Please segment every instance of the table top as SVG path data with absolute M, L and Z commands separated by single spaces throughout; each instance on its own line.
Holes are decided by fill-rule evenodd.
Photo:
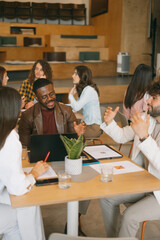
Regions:
M 114 175 L 113 182 L 101 182 L 99 174 L 91 180 L 84 182 L 72 182 L 71 187 L 67 189 L 61 189 L 56 185 L 41 186 L 39 187 L 33 186 L 30 192 L 22 196 L 16 196 L 10 195 L 12 207 L 22 207 L 38 205 L 47 205 L 54 204 L 63 203 L 71 201 L 77 201 L 93 199 L 116 196 L 122 195 L 131 194 L 146 192 L 151 192 L 155 190 L 160 190 L 160 180 L 153 176 L 148 171 L 144 170 L 144 171 Z M 117 159 L 113 159 L 106 162 L 118 161 L 131 160 L 124 155 L 123 154 L 123 158 Z M 32 165 L 27 162 L 23 161 L 23 167 L 27 167 Z M 103 164 L 106 161 L 106 160 L 103 160 Z

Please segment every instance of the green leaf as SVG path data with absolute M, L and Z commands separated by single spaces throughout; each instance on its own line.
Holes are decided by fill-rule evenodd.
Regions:
M 63 142 L 65 147 L 68 154 L 68 158 L 71 159 L 76 159 L 80 158 L 81 154 L 82 153 L 84 148 L 90 141 L 88 141 L 84 143 L 83 141 L 84 139 L 83 135 L 81 135 L 77 138 L 79 139 L 75 139 L 73 138 L 69 139 L 68 137 L 61 135 L 60 136 L 60 137 Z
M 68 157 L 71 159 L 78 159 L 80 156 L 83 150 L 83 143 L 79 141 L 80 142 L 77 141 L 73 146 L 70 152 L 70 155 Z

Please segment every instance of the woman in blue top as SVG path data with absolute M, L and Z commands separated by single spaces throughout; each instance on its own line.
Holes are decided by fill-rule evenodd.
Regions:
M 83 109 L 83 113 L 84 119 L 83 119 L 87 125 L 85 134 L 83 135 L 87 138 L 95 138 L 99 137 L 102 133 L 100 129 L 100 125 L 102 121 L 101 118 L 101 114 L 99 100 L 99 91 L 96 85 L 92 80 L 92 75 L 91 71 L 88 67 L 84 66 L 76 66 L 74 73 L 72 77 L 74 86 L 71 90 L 69 94 L 69 98 L 71 105 L 72 109 L 76 112 L 82 109 Z M 76 93 L 78 95 L 78 99 L 77 100 L 73 97 Z

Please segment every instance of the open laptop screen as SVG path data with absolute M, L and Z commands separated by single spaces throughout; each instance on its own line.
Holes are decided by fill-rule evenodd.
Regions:
M 30 150 L 29 159 L 31 163 L 38 162 L 36 161 L 44 160 L 48 152 L 50 151 L 50 154 L 47 160 L 47 162 L 56 161 L 64 161 L 65 156 L 67 156 L 67 153 L 63 143 L 61 139 L 60 138 L 60 134 L 52 134 L 50 135 L 31 135 L 30 142 Z M 77 134 L 75 133 L 71 133 L 73 134 L 61 134 L 66 136 L 69 138 L 77 138 Z

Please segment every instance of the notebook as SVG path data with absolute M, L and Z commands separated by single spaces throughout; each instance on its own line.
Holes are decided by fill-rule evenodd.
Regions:
M 56 161 L 64 161 L 65 156 L 67 156 L 67 153 L 63 143 L 61 139 L 60 138 L 60 134 L 51 134 L 49 135 L 31 135 L 30 142 L 30 150 L 29 159 L 31 163 L 38 162 L 36 161 L 44 160 L 48 152 L 50 151 L 50 154 L 47 160 L 47 162 Z M 73 134 L 61 134 L 66 136 L 69 138 L 77 138 L 77 134 L 75 133 L 71 133 Z

